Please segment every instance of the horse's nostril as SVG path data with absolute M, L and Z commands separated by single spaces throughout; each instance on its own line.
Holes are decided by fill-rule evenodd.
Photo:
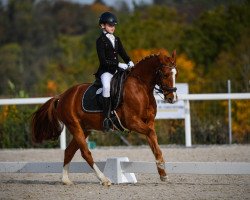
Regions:
M 171 103 L 173 102 L 173 99 L 172 98 L 168 98 L 168 102 Z

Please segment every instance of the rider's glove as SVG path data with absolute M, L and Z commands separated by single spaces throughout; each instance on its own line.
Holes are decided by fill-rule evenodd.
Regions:
M 119 62 L 118 67 L 125 70 L 128 68 L 128 65 L 124 63 L 120 63 Z
M 133 62 L 131 60 L 128 64 L 128 67 L 131 68 L 135 66 Z

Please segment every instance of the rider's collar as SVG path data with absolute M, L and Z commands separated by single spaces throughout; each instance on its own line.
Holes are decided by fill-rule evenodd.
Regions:
M 104 35 L 111 34 L 109 35 L 113 35 L 113 34 L 108 32 L 104 30 L 103 31 Z

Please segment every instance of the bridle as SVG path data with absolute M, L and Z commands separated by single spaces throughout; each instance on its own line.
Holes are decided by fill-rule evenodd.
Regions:
M 158 88 L 155 87 L 155 90 L 159 93 L 166 95 L 168 95 L 169 94 L 177 91 L 177 88 L 175 87 L 170 87 L 166 85 L 163 84 L 163 80 L 165 77 L 165 76 L 162 71 L 161 69 L 164 67 L 167 67 L 171 69 L 176 68 L 176 66 L 171 67 L 162 65 L 156 72 L 156 76 L 157 80 L 158 80 L 160 81 L 156 84 L 160 87 Z

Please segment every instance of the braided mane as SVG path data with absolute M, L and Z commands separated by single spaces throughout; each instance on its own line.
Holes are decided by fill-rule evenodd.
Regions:
M 158 54 L 152 54 L 147 56 L 143 58 L 139 61 L 135 64 L 137 65 L 140 64 L 145 61 L 146 61 L 151 58 L 159 56 L 159 52 Z

